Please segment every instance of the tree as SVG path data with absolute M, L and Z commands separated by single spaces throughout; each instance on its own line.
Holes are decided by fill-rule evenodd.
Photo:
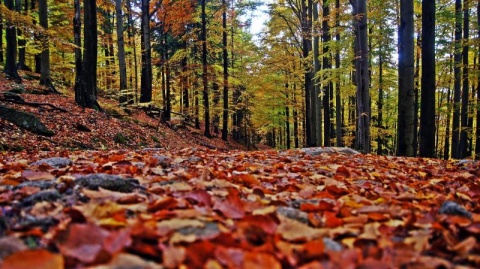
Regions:
M 229 116 L 228 109 L 228 104 L 229 100 L 228 91 L 229 86 L 228 83 L 229 76 L 228 71 L 228 66 L 227 33 L 227 5 L 226 0 L 222 0 L 223 11 L 222 14 L 222 38 L 223 52 L 222 50 L 223 56 L 223 113 L 222 136 L 222 140 L 227 141 L 228 139 L 228 120 Z
M 454 105 L 453 112 L 452 135 L 452 158 L 461 158 L 460 139 L 460 112 L 461 90 L 461 74 L 462 54 L 461 50 L 462 30 L 462 0 L 455 0 L 455 29 L 454 33 L 455 37 L 454 48 L 455 46 L 454 55 L 454 100 L 453 98 Z
M 464 20 L 463 27 L 463 50 L 462 54 L 463 66 L 463 71 L 462 82 L 463 80 L 461 103 L 461 122 L 460 139 L 459 148 L 460 158 L 464 158 L 469 155 L 468 148 L 469 117 L 468 115 L 469 109 L 469 91 L 470 93 L 469 84 L 469 44 L 468 46 L 469 38 L 469 23 L 470 25 L 469 16 L 469 0 L 463 0 L 464 4 L 463 11 L 464 14 L 463 19 Z
M 435 147 L 435 92 L 436 88 L 435 84 L 436 80 L 435 63 L 435 18 L 436 0 L 422 0 L 422 58 L 421 99 L 420 128 L 420 142 L 419 153 L 421 157 L 434 157 Z
M 365 153 L 370 153 L 370 106 L 369 83 L 369 71 L 368 48 L 367 17 L 366 0 L 350 0 L 354 17 L 355 41 L 355 65 L 356 75 L 355 79 L 357 87 L 356 95 L 357 111 L 357 118 L 356 135 L 355 140 L 357 149 Z
M 118 58 L 119 65 L 120 85 L 120 99 L 119 99 L 121 106 L 128 102 L 129 96 L 126 92 L 127 88 L 127 75 L 125 53 L 124 39 L 123 30 L 123 22 L 122 1 L 120 0 L 115 0 L 116 16 L 116 28 L 117 36 Z
M 142 0 L 141 3 L 141 37 L 142 57 L 141 80 L 140 103 L 147 103 L 152 101 L 152 67 L 150 35 L 150 17 L 149 0 Z
M 40 84 L 46 86 L 49 90 L 53 92 L 57 92 L 52 82 L 50 72 L 50 53 L 48 35 L 42 35 L 41 40 L 42 47 L 41 58 L 41 73 Z M 45 30 L 48 29 L 48 7 L 47 0 L 39 0 L 39 20 L 40 24 Z
M 415 97 L 414 84 L 414 21 L 413 17 L 414 13 L 413 0 L 400 0 L 400 11 L 399 40 L 399 54 L 398 58 L 399 62 L 398 107 L 398 115 L 397 134 L 398 138 L 397 147 L 397 155 L 402 156 L 415 156 L 414 145 L 415 141 L 414 140 L 415 127 L 414 108 Z
M 16 28 L 12 23 L 8 22 L 6 24 L 6 31 L 5 29 L 6 35 L 6 60 L 4 69 L 4 73 L 11 79 L 20 84 L 22 80 L 19 75 L 16 64 L 17 49 L 17 45 Z M 5 0 L 4 2 L 6 7 L 10 10 L 14 10 L 14 0 Z
M 206 18 L 206 0 L 201 0 L 201 36 L 200 40 L 202 45 L 202 67 L 203 71 L 202 76 L 203 87 L 204 115 L 204 119 L 205 129 L 204 133 L 206 137 L 211 137 L 210 128 L 210 108 L 209 103 L 208 82 L 207 47 L 207 41 Z
M 84 0 L 84 49 L 82 65 L 82 70 L 75 84 L 75 101 L 81 106 L 101 110 L 101 108 L 97 101 L 97 90 L 96 86 L 97 78 L 97 53 L 98 55 L 97 46 L 97 14 L 96 1 L 90 0 Z

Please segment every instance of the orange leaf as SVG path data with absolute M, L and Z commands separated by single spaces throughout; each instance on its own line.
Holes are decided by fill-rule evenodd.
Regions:
M 37 249 L 35 250 L 26 250 L 15 253 L 5 258 L 3 262 L 0 267 L 2 269 L 33 269 L 31 268 L 40 269 L 64 269 L 64 261 L 62 255 L 55 254 L 43 249 Z

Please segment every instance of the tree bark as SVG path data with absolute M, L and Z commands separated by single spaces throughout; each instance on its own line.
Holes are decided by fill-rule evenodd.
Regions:
M 46 35 L 41 37 L 42 44 L 41 61 L 41 72 L 40 85 L 45 85 L 49 90 L 53 92 L 57 92 L 52 82 L 50 72 L 50 55 L 48 35 L 47 37 Z M 40 25 L 46 30 L 48 29 L 48 4 L 47 0 L 39 0 L 39 21 Z
M 414 135 L 415 131 L 414 114 L 414 103 L 415 99 L 414 82 L 414 9 L 413 0 L 402 0 L 400 3 L 400 10 L 399 41 L 399 88 L 398 101 L 397 148 L 397 156 L 408 156 L 412 157 L 415 155 L 414 146 Z
M 21 77 L 19 76 L 16 64 L 17 52 L 17 44 L 16 27 L 7 21 L 6 26 L 6 60 L 4 70 L 5 75 L 6 74 L 7 78 L 11 79 L 20 84 L 22 81 Z M 12 0 L 5 0 L 4 3 L 7 8 L 11 10 L 15 10 L 14 1 Z
M 302 40 L 302 54 L 304 62 L 304 77 L 305 99 L 305 123 L 306 141 L 307 147 L 314 147 L 315 145 L 314 136 L 315 138 L 315 122 L 313 122 L 314 104 L 312 105 L 313 102 L 315 102 L 312 98 L 313 85 L 312 80 L 312 73 L 310 65 L 306 60 L 308 57 L 312 49 L 312 21 L 309 15 L 313 12 L 309 11 L 313 8 L 312 0 L 308 0 L 306 1 L 302 1 L 301 8 L 301 14 Z
M 455 47 L 454 54 L 454 91 L 453 108 L 452 131 L 452 158 L 461 158 L 460 139 L 460 111 L 461 107 L 460 103 L 461 99 L 461 73 L 462 55 L 461 50 L 462 28 L 462 0 L 455 0 L 455 28 L 454 37 L 455 41 L 454 46 Z
M 479 108 L 480 102 L 480 64 L 476 67 L 478 68 L 477 73 L 477 84 L 476 95 L 477 93 L 476 100 L 477 104 L 476 119 L 476 128 L 475 159 L 480 159 L 480 106 Z M 477 14 L 480 14 L 480 1 L 478 2 L 477 3 Z M 480 25 L 480 16 L 477 15 L 477 25 Z M 477 30 L 477 35 L 480 35 L 480 26 Z M 479 44 L 479 49 L 477 53 L 478 53 L 480 60 L 480 46 Z
M 338 72 L 337 79 L 335 86 L 335 93 L 336 125 L 336 146 L 339 147 L 343 146 L 342 135 L 342 115 L 341 111 L 343 111 L 341 101 L 341 88 L 340 90 L 341 83 L 340 72 Z M 339 15 L 340 5 L 340 1 L 336 0 L 335 3 L 336 12 L 335 19 L 335 24 L 336 30 L 335 39 L 338 45 L 340 42 L 340 19 Z M 335 67 L 338 71 L 341 67 L 340 56 L 340 47 L 335 52 Z
M 463 15 L 464 13 L 463 20 L 463 53 L 462 57 L 463 61 L 463 75 L 462 79 L 463 81 L 461 103 L 461 119 L 460 142 L 460 154 L 459 158 L 465 158 L 468 154 L 468 142 L 469 124 L 468 120 L 469 100 L 469 47 L 469 25 L 470 21 L 469 18 L 469 0 L 464 0 Z
M 203 71 L 202 75 L 203 89 L 204 113 L 204 119 L 205 129 L 204 133 L 206 137 L 211 137 L 210 128 L 210 110 L 209 103 L 208 80 L 208 74 L 207 51 L 207 47 L 206 18 L 206 0 L 201 0 L 201 33 L 202 53 L 202 63 Z
M 4 60 L 3 40 L 3 38 L 0 38 L 0 64 L 3 64 Z M 3 17 L 0 13 L 0 36 L 4 37 L 3 36 L 3 30 L 4 22 Z M 2 2 L 3 1 L 0 1 L 0 5 Z
M 120 85 L 119 91 L 120 97 L 119 99 L 120 105 L 124 105 L 130 102 L 130 95 L 127 91 L 127 80 L 125 52 L 124 40 L 123 29 L 123 21 L 122 0 L 115 0 L 116 7 L 115 5 L 116 11 L 116 28 L 117 38 L 118 56 L 119 68 L 120 82 L 119 87 Z
M 330 49 L 329 44 L 331 40 L 330 29 L 328 22 L 330 14 L 329 3 L 328 1 L 324 1 L 322 6 L 323 8 L 322 32 L 323 50 L 323 61 L 322 68 L 325 70 L 331 69 Z M 331 144 L 330 137 L 331 139 L 331 124 L 332 126 L 331 117 L 331 113 L 332 111 L 330 99 L 331 100 L 330 92 L 331 94 L 331 83 L 327 82 L 323 82 L 323 90 L 324 126 L 324 146 L 330 146 Z
M 357 128 L 355 143 L 356 141 L 356 149 L 364 153 L 370 153 L 370 101 L 369 88 L 368 47 L 367 40 L 368 42 L 366 0 L 350 0 L 352 7 L 354 16 L 355 42 L 355 64 L 357 88 L 356 94 L 357 112 Z
M 227 34 L 227 5 L 226 0 L 222 0 L 223 9 L 222 18 L 222 27 L 223 31 L 222 34 L 223 56 L 223 112 L 222 135 L 222 140 L 227 141 L 228 139 L 228 123 L 229 115 L 228 111 L 229 107 L 229 94 L 228 96 L 229 88 L 229 80 L 228 67 Z
M 142 4 L 141 11 L 142 9 L 141 22 L 141 27 L 142 59 L 141 80 L 140 103 L 147 103 L 152 101 L 152 73 L 151 54 L 150 31 L 150 25 L 149 0 L 142 0 Z
M 312 121 L 316 124 L 312 127 L 315 128 L 315 137 L 313 137 L 316 146 L 322 146 L 323 142 L 322 136 L 323 132 L 322 117 L 322 106 L 321 108 L 322 101 L 320 93 L 320 86 L 318 77 L 314 76 L 313 81 L 314 86 L 312 98 L 315 99 L 315 104 L 312 109 L 313 114 Z M 313 15 L 312 15 L 315 26 L 313 30 L 313 56 L 314 70 L 314 74 L 318 74 L 320 70 L 320 32 L 320 26 L 318 25 L 319 15 L 319 4 L 314 2 L 313 7 Z
M 419 151 L 421 157 L 434 157 L 435 145 L 435 88 L 436 75 L 435 68 L 435 16 L 436 0 L 422 0 L 422 59 L 421 104 L 420 127 L 420 146 Z
M 97 15 L 96 1 L 90 0 L 84 0 L 84 50 L 82 66 L 83 71 L 80 75 L 80 79 L 75 84 L 76 91 L 80 96 L 76 97 L 77 103 L 82 106 L 99 110 L 102 110 L 97 101 L 97 90 L 96 86 L 97 78 L 97 58 L 98 54 L 97 45 Z

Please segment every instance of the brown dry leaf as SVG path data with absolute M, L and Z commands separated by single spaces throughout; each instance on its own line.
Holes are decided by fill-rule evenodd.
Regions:
M 277 233 L 281 235 L 285 240 L 290 241 L 307 241 L 312 240 L 324 236 L 329 232 L 325 229 L 312 228 L 305 224 L 295 220 L 279 215 L 280 223 L 277 229 Z

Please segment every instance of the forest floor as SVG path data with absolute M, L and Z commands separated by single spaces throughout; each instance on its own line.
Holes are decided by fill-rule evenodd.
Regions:
M 347 149 L 318 148 L 281 151 L 274 150 L 248 151 L 219 139 L 205 140 L 182 129 L 184 133 L 161 127 L 166 137 L 149 140 L 145 134 L 155 136 L 156 122 L 143 115 L 140 125 L 134 125 L 132 120 L 118 119 L 108 115 L 76 107 L 69 96 L 23 94 L 24 100 L 31 102 L 48 102 L 69 112 L 50 111 L 51 107 L 37 108 L 0 101 L 0 105 L 12 106 L 35 114 L 56 134 L 48 139 L 39 138 L 5 121 L 0 121 L 1 138 L 8 150 L 0 151 L 0 269 L 47 268 L 117 268 L 271 268 L 480 268 L 480 163 L 470 160 L 449 160 L 363 155 Z M 128 143 L 115 143 L 115 137 L 118 132 L 128 137 Z M 92 131 L 86 132 L 77 129 L 78 122 Z M 101 99 L 100 104 L 104 105 L 108 102 Z

